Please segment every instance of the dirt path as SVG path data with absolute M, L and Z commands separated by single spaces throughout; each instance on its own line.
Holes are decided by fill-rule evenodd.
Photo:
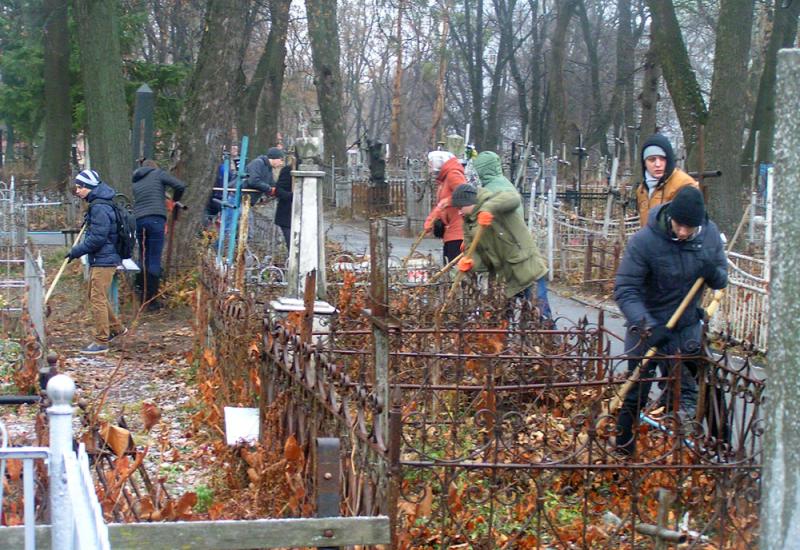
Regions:
M 197 441 L 204 439 L 193 431 L 191 417 L 197 410 L 195 402 L 196 388 L 193 383 L 194 370 L 187 360 L 193 344 L 192 311 L 186 304 L 163 309 L 159 312 L 138 314 L 130 304 L 122 304 L 123 323 L 129 327 L 129 333 L 105 355 L 82 355 L 79 350 L 91 342 L 91 330 L 86 309 L 86 288 L 77 263 L 70 266 L 50 301 L 51 312 L 47 320 L 49 348 L 59 354 L 59 372 L 69 375 L 77 383 L 75 402 L 99 411 L 99 419 L 129 428 L 138 449 L 148 448 L 144 464 L 152 479 L 162 479 L 169 495 L 177 498 L 189 491 L 209 492 L 211 474 L 209 462 L 202 458 L 207 455 Z M 8 427 L 13 444 L 35 444 L 34 419 L 38 407 L 3 407 L 0 417 Z M 75 431 L 81 430 L 80 409 L 76 409 Z M 148 430 L 145 425 L 146 421 L 155 424 Z

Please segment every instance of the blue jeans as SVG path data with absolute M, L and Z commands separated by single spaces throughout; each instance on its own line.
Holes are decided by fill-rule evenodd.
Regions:
M 139 255 L 145 275 L 149 274 L 155 277 L 160 277 L 162 269 L 161 262 L 161 257 L 164 246 L 165 230 L 166 219 L 162 216 L 152 215 L 137 219 L 137 236 L 139 244 Z
M 552 319 L 552 314 L 548 298 L 547 277 L 546 275 L 537 280 L 537 299 L 542 315 L 545 319 Z

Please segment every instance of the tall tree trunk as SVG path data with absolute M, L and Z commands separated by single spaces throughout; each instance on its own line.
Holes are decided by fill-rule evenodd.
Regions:
M 439 129 L 444 111 L 445 82 L 448 59 L 448 53 L 447 46 L 450 22 L 451 0 L 446 0 L 441 4 L 442 8 L 441 31 L 438 52 L 439 62 L 436 85 L 436 96 L 433 109 L 430 136 L 430 146 L 432 150 L 436 149 L 437 143 L 441 137 Z
M 389 162 L 395 165 L 399 165 L 402 154 L 401 118 L 402 110 L 403 57 L 403 38 L 402 29 L 405 5 L 404 0 L 399 0 L 396 27 L 396 63 L 393 84 L 393 88 L 391 104 L 390 147 L 390 155 Z
M 40 172 L 40 181 L 45 186 L 66 189 L 69 183 L 72 123 L 70 99 L 69 56 L 69 48 L 63 45 L 69 44 L 68 13 L 67 4 L 60 0 L 45 0 L 43 5 L 44 37 L 44 71 L 45 133 Z
M 512 31 L 511 26 L 514 0 L 510 0 L 508 5 L 502 0 L 493 0 L 496 17 L 501 28 L 495 63 L 491 76 L 491 85 L 489 93 L 489 100 L 486 111 L 486 120 L 483 139 L 481 140 L 483 149 L 497 151 L 500 143 L 500 132 L 499 109 L 502 93 L 502 83 L 507 63 L 514 54 Z
M 257 126 L 251 151 L 253 156 L 276 144 L 279 127 L 279 118 L 281 107 L 281 98 L 286 65 L 285 61 L 287 49 L 286 43 L 288 31 L 290 0 L 270 0 L 270 16 L 271 26 L 266 45 L 250 85 L 251 89 L 248 94 L 248 106 L 252 104 L 252 99 L 255 95 L 254 107 L 245 111 L 244 116 L 257 119 Z M 255 93 L 260 89 L 260 94 Z
M 202 217 L 202 212 L 209 195 L 220 159 L 220 152 L 227 141 L 230 126 L 235 114 L 232 106 L 234 95 L 232 79 L 219 77 L 233 74 L 240 66 L 245 33 L 244 28 L 249 0 L 208 0 L 204 28 L 196 65 L 188 87 L 186 103 L 177 136 L 178 148 L 174 153 L 174 170 L 176 175 L 188 184 L 182 201 L 188 206 L 187 214 L 176 227 L 177 249 L 187 251 L 193 249 Z
M 483 0 L 476 0 L 477 4 L 473 15 L 471 0 L 464 0 L 464 37 L 463 41 L 465 45 L 463 52 L 467 67 L 470 90 L 470 121 L 471 127 L 469 140 L 476 145 L 479 150 L 483 149 L 484 127 L 483 120 L 483 70 L 484 52 L 483 29 Z
M 785 8 L 781 7 L 781 3 L 777 2 L 773 17 L 773 27 L 770 35 L 758 89 L 758 92 L 748 139 L 744 149 L 742 165 L 753 165 L 753 149 L 755 145 L 755 134 L 759 132 L 759 143 L 756 164 L 763 162 L 772 162 L 775 125 L 775 90 L 777 55 L 779 49 L 792 47 L 798 30 L 798 17 L 800 17 L 800 1 L 795 0 Z
M 546 125 L 549 139 L 553 142 L 555 148 L 560 151 L 561 143 L 566 138 L 568 122 L 565 85 L 563 72 L 566 54 L 566 39 L 570 21 L 580 0 L 566 0 L 559 5 L 557 17 L 551 42 L 551 49 L 548 67 L 548 77 L 546 104 Z
M 646 140 L 646 137 L 657 132 L 658 128 L 657 121 L 657 105 L 659 98 L 659 84 L 661 73 L 657 58 L 653 48 L 653 43 L 651 40 L 651 46 L 645 56 L 644 65 L 644 72 L 641 96 L 640 95 L 641 111 L 640 133 Z
M 306 8 L 308 23 L 308 30 L 311 44 L 317 96 L 324 132 L 325 155 L 328 159 L 332 154 L 338 159 L 345 159 L 346 139 L 344 131 L 342 100 L 342 83 L 340 67 L 340 52 L 336 0 L 306 0 Z
M 89 149 L 92 167 L 99 172 L 102 178 L 118 191 L 131 197 L 130 147 L 130 129 L 128 107 L 125 99 L 118 29 L 118 3 L 113 0 L 74 0 L 74 5 L 84 86 L 84 93 L 87 115 Z
M 754 5 L 753 0 L 722 0 L 717 25 L 714 66 L 705 148 L 705 167 L 722 170 L 722 176 L 706 182 L 710 214 L 722 230 L 732 235 L 742 215 L 746 191 L 749 187 L 742 177 L 741 162 L 743 136 L 746 114 L 742 108 L 747 91 L 747 67 L 749 58 Z
M 646 0 L 652 17 L 651 29 L 654 46 L 674 106 L 679 120 L 687 152 L 689 154 L 697 140 L 699 126 L 705 123 L 707 115 L 706 107 L 694 72 L 691 65 L 672 1 L 658 0 Z
M 537 17 L 539 4 L 537 0 L 528 0 L 531 12 L 534 26 L 532 37 L 533 41 L 531 71 L 531 87 L 529 93 L 529 107 L 530 105 L 528 124 L 532 143 L 549 154 L 549 150 L 546 146 L 545 126 L 542 119 L 541 98 L 541 91 L 543 56 L 543 31 L 544 23 L 537 25 Z M 543 6 L 542 15 L 546 14 Z

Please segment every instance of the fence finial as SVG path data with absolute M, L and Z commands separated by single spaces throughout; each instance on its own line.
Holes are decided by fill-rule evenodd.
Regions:
M 63 374 L 59 374 L 50 379 L 47 385 L 46 391 L 52 402 L 52 408 L 60 408 L 67 407 L 71 409 L 71 405 L 75 390 L 75 383 L 71 378 Z

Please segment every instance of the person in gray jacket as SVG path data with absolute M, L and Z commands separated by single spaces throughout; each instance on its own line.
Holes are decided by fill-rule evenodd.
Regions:
M 722 237 L 717 227 L 706 215 L 702 194 L 695 186 L 683 186 L 669 203 L 657 206 L 650 212 L 646 226 L 631 237 L 616 275 L 614 297 L 627 322 L 625 346 L 632 357 L 641 357 L 653 346 L 663 355 L 695 355 L 699 353 L 702 334 L 703 311 L 700 307 L 702 292 L 697 293 L 673 329 L 667 328 L 666 324 L 698 278 L 703 277 L 706 285 L 715 290 L 727 286 L 727 264 Z M 616 449 L 627 455 L 633 454 L 636 444 L 634 427 L 638 422 L 641 408 L 646 404 L 657 365 L 664 376 L 676 368 L 680 368 L 680 408 L 676 413 L 681 421 L 694 418 L 697 399 L 697 385 L 686 360 L 678 363 L 657 357 L 648 362 L 639 379 L 624 397 L 617 419 Z M 672 403 L 668 384 L 666 394 L 661 397 L 668 406 Z M 629 372 L 633 371 L 639 363 L 639 359 L 630 359 Z
M 243 188 L 257 190 L 269 196 L 276 196 L 275 188 L 277 184 L 279 172 L 284 163 L 285 154 L 282 149 L 275 147 L 268 148 L 267 155 L 261 155 L 257 157 L 247 165 L 246 170 L 248 177 Z M 251 197 L 251 204 L 255 204 L 261 198 L 261 194 Z
M 158 294 L 162 272 L 161 259 L 164 246 L 165 228 L 167 218 L 166 195 L 166 188 L 172 189 L 172 200 L 179 201 L 186 187 L 184 183 L 158 167 L 154 160 L 144 160 L 141 167 L 134 171 L 132 178 L 133 184 L 134 210 L 137 228 L 137 238 L 139 245 L 139 256 L 143 271 L 137 275 L 136 288 L 141 302 L 148 302 L 148 309 L 156 309 L 160 306 L 154 299 Z

